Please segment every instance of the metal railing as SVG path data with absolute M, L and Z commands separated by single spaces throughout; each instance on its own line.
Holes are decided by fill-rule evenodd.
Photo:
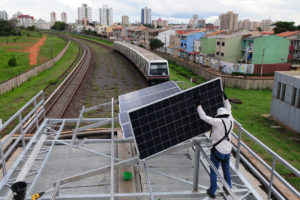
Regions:
M 0 163 L 2 168 L 3 178 L 7 172 L 6 164 L 6 160 L 11 156 L 11 154 L 15 149 L 21 140 L 23 149 L 25 146 L 25 134 L 29 134 L 32 129 L 34 125 L 37 130 L 39 126 L 39 120 L 41 117 L 45 119 L 44 97 L 44 93 L 45 92 L 41 91 L 36 95 L 28 102 L 0 127 L 0 134 L 5 130 L 10 128 L 10 125 L 13 125 L 13 123 L 18 123 L 10 132 L 6 137 L 2 138 L 0 144 Z M 10 139 L 19 132 L 19 136 L 15 137 L 13 141 Z M 25 113 L 25 117 L 21 116 Z M 8 144 L 12 141 L 11 145 Z M 33 109 L 30 108 L 33 106 Z
M 242 126 L 239 122 L 235 121 L 235 124 L 238 128 L 238 134 L 233 133 L 233 137 L 237 139 L 236 147 L 233 148 L 236 153 L 236 161 L 235 166 L 238 170 L 241 159 L 246 165 L 251 170 L 253 174 L 257 176 L 258 178 L 267 189 L 268 191 L 268 199 L 270 199 L 272 194 L 276 196 L 276 198 L 281 199 L 287 199 L 273 186 L 274 178 L 275 177 L 291 191 L 300 199 L 300 193 L 289 183 L 275 170 L 276 162 L 280 162 L 282 164 L 293 173 L 298 177 L 300 177 L 300 171 L 298 170 L 281 157 L 268 147 L 259 140 L 245 129 Z M 273 157 L 272 162 L 272 167 L 258 155 L 248 146 L 242 141 L 242 135 L 245 135 L 258 145 L 261 147 Z M 264 175 L 252 164 L 246 159 L 246 157 L 241 154 L 241 147 L 248 151 L 260 163 L 267 169 L 271 172 L 269 179 L 266 179 Z

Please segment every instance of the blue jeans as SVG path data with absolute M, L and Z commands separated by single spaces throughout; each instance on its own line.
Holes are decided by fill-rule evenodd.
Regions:
M 211 152 L 210 158 L 214 165 L 218 170 L 220 163 L 221 162 L 224 178 L 229 186 L 232 187 L 231 182 L 230 169 L 229 165 L 230 159 L 230 153 L 228 154 L 223 154 L 219 152 L 215 149 L 212 149 Z M 217 189 L 217 176 L 213 169 L 210 166 L 210 187 L 209 189 L 211 194 L 215 194 L 215 193 Z

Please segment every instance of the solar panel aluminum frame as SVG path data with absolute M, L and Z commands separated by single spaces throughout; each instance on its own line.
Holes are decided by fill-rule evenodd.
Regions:
M 132 112 L 137 110 L 148 106 L 172 97 L 180 94 L 194 89 L 201 86 L 208 84 L 217 80 L 220 80 L 220 83 L 221 91 L 224 92 L 221 76 L 217 78 L 213 79 L 201 84 L 195 86 L 180 92 L 169 96 L 165 98 L 159 100 L 146 105 L 141 106 L 135 109 L 128 111 L 128 115 Z M 162 154 L 167 151 L 171 148 L 180 144 L 180 143 L 177 144 L 154 154 L 143 159 L 140 159 L 140 153 L 138 148 L 138 144 L 137 144 L 135 135 L 133 129 L 131 121 L 129 115 L 129 124 L 133 134 L 133 137 L 134 143 L 136 147 L 137 154 L 139 158 L 141 161 L 145 161 L 148 159 L 150 159 L 157 156 L 157 155 Z M 199 136 L 200 135 L 196 136 L 187 140 L 185 141 L 187 141 Z M 222 96 L 223 100 L 224 102 L 224 98 Z M 205 132 L 206 133 L 201 133 L 203 134 L 207 133 Z

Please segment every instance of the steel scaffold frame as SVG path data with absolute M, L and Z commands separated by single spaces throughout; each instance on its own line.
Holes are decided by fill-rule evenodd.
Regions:
M 207 196 L 206 189 L 209 187 L 198 184 L 198 171 L 201 163 L 209 174 L 209 168 L 212 164 L 206 153 L 209 149 L 209 145 L 204 144 L 208 139 L 203 136 L 175 146 L 161 153 L 167 153 L 186 148 L 194 147 L 196 152 L 195 155 L 195 165 L 193 182 L 174 176 L 158 170 L 149 168 L 145 162 L 141 162 L 137 156 L 126 160 L 115 157 L 114 149 L 116 144 L 125 143 L 134 143 L 134 139 L 114 139 L 114 121 L 118 120 L 114 116 L 114 98 L 111 102 L 88 108 L 82 108 L 80 115 L 78 119 L 44 119 L 41 124 L 37 124 L 39 118 L 44 116 L 44 107 L 38 107 L 43 105 L 44 99 L 37 103 L 37 99 L 44 95 L 40 92 L 8 121 L 0 128 L 0 132 L 14 119 L 18 117 L 19 123 L 8 136 L 10 139 L 19 129 L 21 132 L 20 136 L 15 140 L 25 145 L 25 138 L 24 136 L 31 126 L 35 125 L 37 130 L 26 146 L 23 146 L 24 149 L 11 168 L 6 171 L 5 154 L 2 147 L 8 140 L 6 137 L 0 144 L 1 163 L 4 177 L 0 183 L 0 191 L 9 192 L 7 188 L 14 180 L 10 178 L 12 174 L 20 171 L 19 167 L 21 162 L 26 162 L 26 158 L 29 157 L 28 152 L 35 147 L 42 135 L 48 136 L 43 143 L 40 153 L 45 154 L 43 158 L 36 158 L 43 161 L 39 169 L 31 169 L 27 176 L 34 176 L 27 193 L 27 199 L 31 199 L 30 195 L 34 194 L 33 189 L 45 167 L 50 156 L 56 144 L 61 144 L 69 146 L 67 154 L 66 164 L 70 153 L 74 148 L 97 155 L 110 160 L 110 164 L 106 166 L 85 172 L 80 173 L 66 178 L 62 178 L 64 167 L 55 185 L 46 192 L 52 192 L 52 196 L 48 195 L 43 196 L 43 199 L 56 199 L 57 196 L 61 199 L 118 199 L 122 197 L 131 198 L 148 198 L 152 199 L 157 198 L 198 198 Z M 66 185 L 104 172 L 110 169 L 111 173 L 111 192 L 103 194 L 77 195 L 60 195 L 58 190 L 63 189 Z M 114 170 L 124 166 L 132 166 L 136 168 L 144 169 L 148 187 L 148 192 L 124 193 L 115 193 L 114 188 Z M 240 154 L 241 146 L 248 148 L 241 140 L 241 134 L 251 134 L 242 128 L 240 124 L 236 122 L 239 127 L 239 136 L 234 135 L 238 140 L 238 144 L 235 150 L 237 153 L 235 165 L 231 163 L 231 169 L 243 184 L 233 183 L 237 188 L 230 189 L 223 178 L 213 166 L 213 170 L 216 172 L 219 179 L 218 188 L 226 187 L 233 199 L 243 199 L 251 194 L 257 199 L 262 199 L 238 170 L 240 159 L 246 159 Z M 189 185 L 191 185 L 191 191 L 156 192 L 152 191 L 150 177 L 148 171 Z M 107 124 L 111 124 L 111 139 L 77 139 L 76 134 L 81 131 L 102 126 Z M 111 114 L 111 118 L 84 118 L 83 113 L 111 105 L 112 110 Z M 111 154 L 109 155 L 80 146 L 84 144 L 90 144 L 93 143 L 111 143 Z M 77 122 L 76 127 L 72 132 L 73 134 L 72 140 L 64 139 L 59 139 L 62 131 L 67 124 Z M 20 113 L 31 103 L 34 103 L 34 108 L 25 118 L 20 117 Z M 272 185 L 272 178 L 269 184 L 269 198 L 271 193 L 284 199 L 276 189 Z M 274 160 L 282 162 L 286 165 L 285 161 L 271 150 L 267 148 L 267 151 L 272 153 Z M 275 162 L 273 162 L 272 168 L 272 176 L 279 178 L 283 178 L 274 170 L 275 166 Z M 300 172 L 287 163 L 288 168 L 292 170 L 298 177 Z M 217 191 L 217 196 L 225 196 L 223 189 Z M 81 122 L 90 124 L 85 126 L 80 127 Z M 255 138 L 251 137 L 260 144 L 265 145 Z M 1 199 L 6 199 L 6 195 L 0 197 L 0 198 Z M 28 125 L 23 131 L 24 124 Z

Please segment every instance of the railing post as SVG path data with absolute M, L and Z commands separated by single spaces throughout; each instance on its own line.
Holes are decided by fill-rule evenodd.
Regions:
M 43 115 L 44 121 L 46 117 L 46 113 L 45 100 L 45 95 L 43 90 L 42 95 L 42 100 L 43 102 L 42 107 L 43 111 Z
M 38 130 L 39 126 L 38 117 L 38 111 L 36 99 L 34 99 L 34 103 L 35 117 L 36 130 Z
M 198 185 L 199 173 L 200 153 L 200 149 L 198 145 L 196 145 L 198 144 L 194 142 L 195 146 L 194 144 L 195 148 L 195 163 L 194 170 L 193 185 L 193 191 L 196 192 L 198 191 Z
M 21 111 L 19 114 L 19 118 L 20 130 L 20 134 L 22 138 L 22 145 L 24 149 L 25 147 L 25 140 L 23 126 L 22 115 Z
M 5 157 L 3 150 L 2 142 L 0 138 L 0 157 L 2 164 L 1 162 L 2 166 L 2 169 L 3 177 L 5 176 L 7 172 L 6 168 Z M 0 129 L 2 125 L 2 120 L 0 120 Z
M 274 175 L 275 167 L 276 163 L 276 159 L 277 158 L 273 157 L 272 170 L 271 172 L 270 183 L 268 190 L 268 200 L 270 200 L 272 191 L 272 187 Z
M 238 131 L 239 131 L 238 139 L 237 144 L 236 158 L 236 162 L 235 165 L 236 169 L 239 169 L 240 158 L 241 144 L 242 130 L 242 126 L 240 125 L 238 125 L 239 129 Z

